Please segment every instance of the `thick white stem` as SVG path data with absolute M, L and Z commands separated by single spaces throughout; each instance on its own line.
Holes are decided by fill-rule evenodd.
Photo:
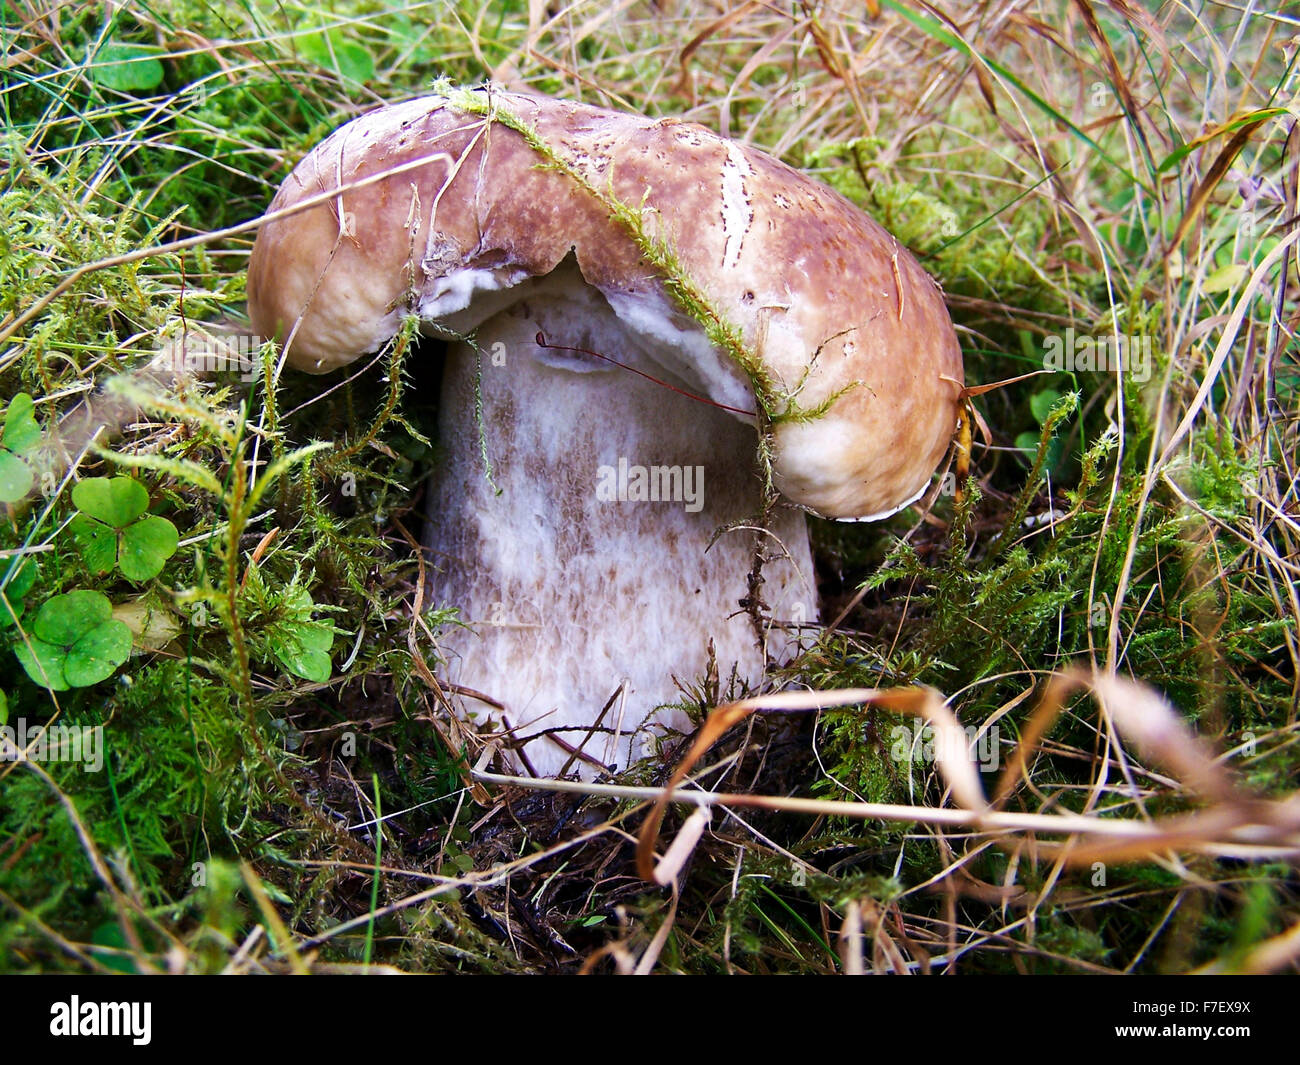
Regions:
M 479 326 L 474 344 L 451 344 L 443 384 L 440 432 L 444 451 L 429 487 L 427 544 L 433 553 L 432 604 L 457 608 L 468 628 L 445 627 L 438 643 L 443 675 L 453 685 L 478 691 L 505 706 L 504 716 L 517 737 L 536 737 L 522 746 L 528 762 L 540 775 L 555 775 L 567 764 L 590 777 L 596 764 L 623 766 L 655 749 L 655 738 L 687 726 L 685 713 L 660 706 L 684 701 L 675 681 L 694 689 L 706 675 L 712 642 L 725 697 L 732 672 L 752 685 L 761 679 L 765 663 L 754 621 L 744 608 L 762 497 L 754 429 L 734 416 L 593 357 L 537 347 L 539 331 L 549 344 L 586 348 L 664 379 L 670 375 L 633 340 L 599 294 L 579 286 L 567 296 L 525 299 Z M 813 622 L 816 610 L 811 560 L 803 514 L 781 508 L 772 523 L 760 592 L 774 625 L 764 632 L 768 654 L 779 662 L 792 652 L 789 624 Z M 483 702 L 460 696 L 465 713 L 499 723 L 502 714 Z M 750 527 L 718 534 L 718 529 L 742 521 Z M 588 732 L 611 699 L 598 731 Z M 578 746 L 590 760 L 570 757 Z

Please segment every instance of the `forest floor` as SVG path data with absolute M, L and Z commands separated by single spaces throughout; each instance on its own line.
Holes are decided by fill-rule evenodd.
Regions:
M 0 971 L 559 971 L 1088 973 L 1296 970 L 1300 949 L 1300 649 L 1296 227 L 1297 21 L 1248 6 L 992 0 L 744 3 L 335 0 L 332 4 L 168 0 L 132 5 L 0 3 L 0 396 L 0 738 L 41 751 L 0 764 Z M 450 713 L 437 678 L 444 603 L 417 617 L 422 480 L 436 461 L 436 382 L 408 343 L 395 343 L 366 371 L 316 380 L 278 368 L 273 343 L 241 350 L 236 368 L 168 388 L 139 370 L 186 337 L 246 335 L 245 272 L 259 217 L 296 162 L 336 126 L 379 104 L 426 93 L 443 83 L 497 84 L 654 116 L 677 115 L 761 148 L 837 189 L 897 236 L 941 283 L 962 342 L 975 425 L 968 480 L 942 470 L 927 500 L 877 525 L 811 521 L 824 624 L 803 633 L 804 653 L 711 721 L 693 756 L 689 788 L 721 795 L 690 857 L 663 888 L 639 876 L 636 853 L 702 828 L 687 802 L 652 810 L 686 743 L 597 787 L 503 782 Z M 703 678 L 683 678 L 683 707 L 699 722 L 721 701 Z

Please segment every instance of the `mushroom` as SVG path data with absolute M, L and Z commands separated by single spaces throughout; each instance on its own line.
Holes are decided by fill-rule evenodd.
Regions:
M 510 733 L 515 765 L 545 775 L 626 765 L 687 721 L 682 705 L 701 678 L 715 678 L 722 695 L 797 651 L 800 627 L 815 620 L 817 599 L 804 511 L 835 519 L 876 520 L 923 496 L 958 424 L 963 372 L 959 347 L 938 286 L 894 238 L 839 195 L 761 152 L 685 122 L 613 113 L 576 103 L 492 90 L 455 90 L 374 110 L 338 129 L 299 164 L 276 195 L 248 265 L 248 307 L 256 331 L 283 339 L 288 364 L 315 374 L 334 370 L 392 341 L 408 315 L 448 342 L 438 423 L 444 457 L 427 488 L 432 602 L 457 608 L 464 625 L 447 628 L 438 639 L 443 675 L 466 715 Z

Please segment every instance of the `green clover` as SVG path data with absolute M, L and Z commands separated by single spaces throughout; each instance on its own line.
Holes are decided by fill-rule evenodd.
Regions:
M 96 591 L 81 590 L 53 597 L 41 606 L 25 641 L 15 644 L 14 651 L 27 673 L 36 683 L 55 691 L 93 685 L 109 677 L 129 656 L 132 644 L 131 632 L 124 623 L 113 618 L 111 605 L 106 596 Z
M 125 974 L 136 974 L 142 971 L 136 965 L 131 945 L 117 921 L 106 921 L 92 931 L 89 953 L 97 957 L 104 967 Z
M 0 564 L 0 629 L 4 629 L 17 623 L 23 615 L 25 610 L 24 598 L 33 586 L 40 571 L 34 559 L 16 556 Z
M 272 653 L 282 666 L 291 673 L 317 683 L 327 682 L 332 672 L 332 662 L 329 654 L 333 641 L 333 627 L 331 623 L 311 620 L 312 613 L 316 608 L 309 593 L 304 588 L 290 588 L 281 602 L 282 615 L 268 626 L 267 637 Z
M 165 79 L 165 70 L 158 56 L 161 50 L 152 46 L 110 40 L 95 51 L 88 69 L 89 76 L 92 81 L 109 89 L 121 92 L 148 91 L 157 88 Z
M 166 561 L 177 550 L 179 539 L 175 526 L 165 518 L 146 515 L 150 496 L 142 484 L 128 477 L 84 479 L 73 488 L 72 498 L 80 513 L 69 523 L 87 567 L 96 574 L 107 573 L 116 564 L 127 579 L 137 583 L 158 576 Z
M 342 79 L 362 83 L 375 79 L 376 70 L 373 59 L 368 50 L 357 42 L 347 40 L 336 29 L 311 34 L 299 39 L 298 48 L 309 61 L 325 69 L 335 71 Z
M 1030 410 L 1040 425 L 1045 425 L 1054 407 L 1062 398 L 1061 393 L 1053 389 L 1044 389 L 1033 394 L 1030 399 Z
M 1031 412 L 1040 425 L 1045 427 L 1053 410 L 1062 398 L 1062 394 L 1052 389 L 1044 389 L 1031 396 L 1030 403 Z M 1027 465 L 1032 465 L 1041 437 L 1041 432 L 1026 431 L 1017 435 L 1014 445 L 1021 453 Z M 1049 471 L 1055 470 L 1059 465 L 1064 452 L 1064 446 L 1061 440 L 1054 435 L 1049 442 L 1043 467 Z
M 30 395 L 21 392 L 13 398 L 5 412 L 2 432 L 0 436 L 0 502 L 16 502 L 30 491 L 34 481 L 33 470 L 21 457 L 41 443 L 41 429 L 34 415 L 34 403 Z

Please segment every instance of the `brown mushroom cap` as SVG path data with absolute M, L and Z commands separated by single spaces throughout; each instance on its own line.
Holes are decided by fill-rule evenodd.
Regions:
M 689 123 L 613 113 L 576 103 L 494 91 L 423 98 L 378 109 L 343 126 L 307 155 L 271 203 L 271 214 L 343 188 L 306 210 L 270 220 L 260 230 L 249 265 L 248 296 L 251 324 L 264 336 L 292 337 L 286 360 L 306 372 L 328 372 L 384 345 L 410 313 L 449 330 L 465 332 L 518 297 L 508 290 L 549 274 L 572 253 L 584 280 L 603 294 L 619 318 L 683 361 L 675 371 L 717 402 L 752 409 L 755 390 L 774 417 L 773 478 L 786 497 L 830 518 L 875 518 L 894 512 L 923 493 L 958 423 L 963 362 L 939 288 L 904 247 L 843 197 L 765 154 Z M 736 344 L 712 343 L 730 329 Z

